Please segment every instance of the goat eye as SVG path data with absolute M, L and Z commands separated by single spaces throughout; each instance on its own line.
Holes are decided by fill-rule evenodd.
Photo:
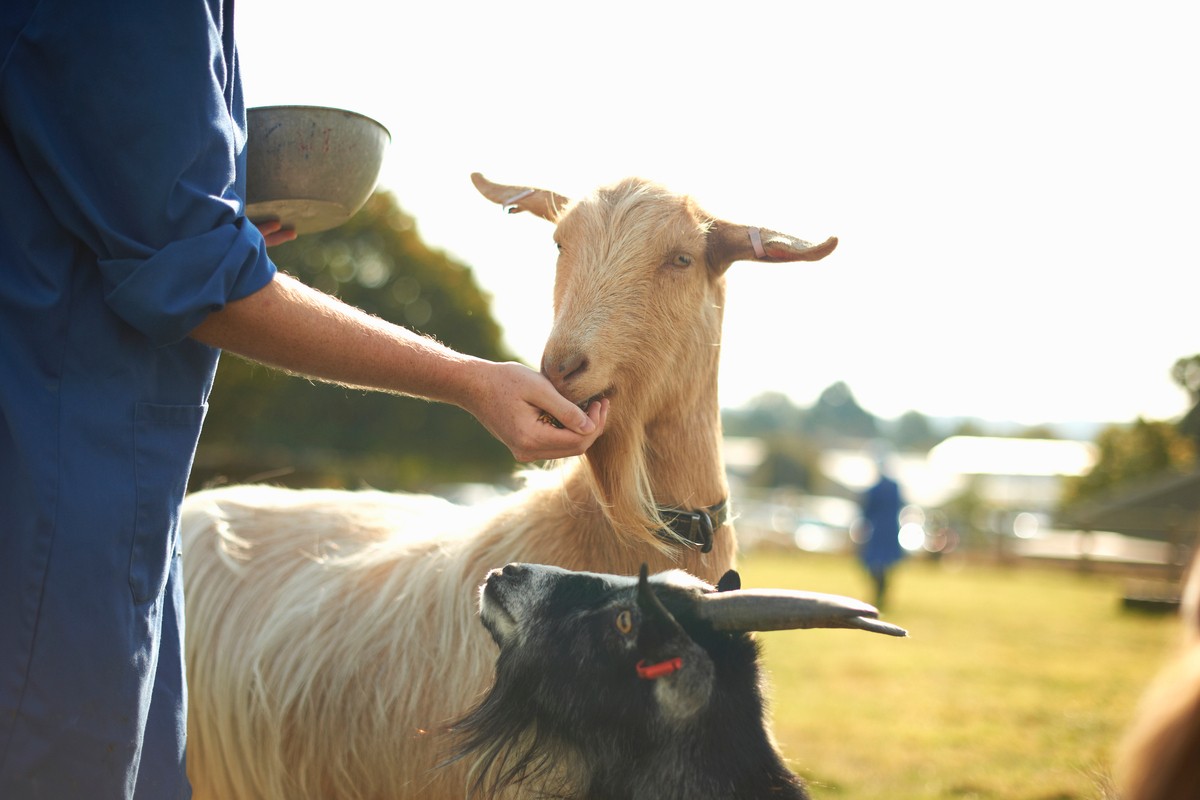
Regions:
M 673 267 L 686 268 L 691 266 L 693 262 L 693 258 L 689 254 L 680 253 L 675 256 L 671 263 Z
M 623 635 L 629 635 L 633 629 L 633 618 L 632 613 L 628 610 L 622 610 L 616 616 L 614 622 L 615 628 Z
M 563 248 L 562 244 L 559 242 L 555 242 L 555 246 L 558 252 L 562 252 Z

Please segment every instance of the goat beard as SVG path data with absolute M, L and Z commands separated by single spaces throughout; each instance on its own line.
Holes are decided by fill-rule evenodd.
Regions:
M 608 432 L 597 440 L 585 455 L 592 491 L 599 501 L 602 510 L 618 538 L 632 545 L 648 544 L 665 553 L 670 552 L 670 545 L 656 535 L 667 526 L 657 507 L 653 493 L 645 450 L 646 443 L 643 432 Z
M 495 699 L 507 693 L 494 689 L 482 702 L 449 728 L 455 743 L 453 754 L 441 767 L 466 759 L 473 759 L 468 770 L 468 797 L 489 800 L 502 797 L 506 791 L 519 785 L 522 791 L 544 798 L 568 798 L 578 796 L 581 771 L 575 752 L 540 727 L 532 710 L 532 701 L 514 703 L 510 700 L 501 703 Z

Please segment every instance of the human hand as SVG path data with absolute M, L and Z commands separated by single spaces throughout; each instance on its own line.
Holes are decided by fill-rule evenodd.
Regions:
M 275 220 L 268 220 L 260 222 L 254 223 L 263 237 L 268 247 L 272 247 L 279 244 L 296 239 L 297 235 L 294 229 L 290 228 L 284 229 L 281 221 Z
M 517 461 L 526 462 L 544 459 L 556 459 L 583 454 L 603 432 L 608 412 L 608 399 L 593 401 L 585 412 L 560 395 L 543 375 L 520 364 L 484 362 L 483 379 L 475 401 L 467 408 L 494 436 L 508 447 Z M 546 413 L 563 423 L 561 429 L 541 419 Z

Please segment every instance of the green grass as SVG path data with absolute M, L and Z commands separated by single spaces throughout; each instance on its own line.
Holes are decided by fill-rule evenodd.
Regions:
M 979 566 L 952 567 L 912 561 L 897 569 L 885 618 L 910 630 L 906 640 L 849 631 L 801 631 L 760 634 L 770 681 L 773 730 L 790 765 L 807 779 L 815 799 L 917 800 L 938 799 L 1069 800 L 1106 797 L 1113 750 L 1146 685 L 1172 651 L 1176 638 L 1176 618 L 1130 614 L 1120 609 L 1121 579 L 1044 569 Z M 845 594 L 871 600 L 868 585 L 853 559 L 788 553 L 742 556 L 739 567 L 745 587 L 790 587 Z

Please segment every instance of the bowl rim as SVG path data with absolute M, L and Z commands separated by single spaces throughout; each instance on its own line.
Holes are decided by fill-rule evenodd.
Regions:
M 261 111 L 295 110 L 316 111 L 334 111 L 360 118 L 379 127 L 388 138 L 389 144 L 392 140 L 392 134 L 387 127 L 372 117 L 360 112 L 338 107 L 307 104 L 274 104 L 249 107 L 246 109 L 247 121 L 252 112 Z

